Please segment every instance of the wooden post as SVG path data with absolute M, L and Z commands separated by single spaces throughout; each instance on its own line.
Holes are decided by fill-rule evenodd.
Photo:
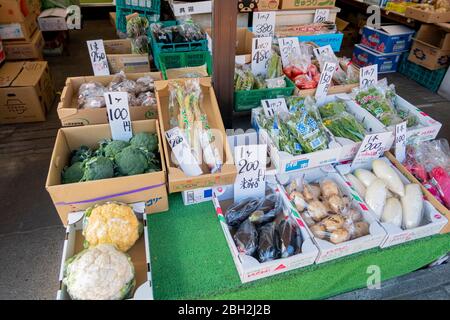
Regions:
M 213 85 L 217 98 L 225 128 L 232 128 L 234 97 L 234 76 L 236 39 L 238 0 L 214 0 L 213 5 L 213 26 L 212 30 L 213 48 Z

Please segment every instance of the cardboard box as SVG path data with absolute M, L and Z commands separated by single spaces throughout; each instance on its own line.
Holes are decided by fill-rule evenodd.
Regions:
M 378 73 L 381 74 L 385 73 L 396 72 L 400 59 L 401 53 L 390 53 L 382 54 L 378 52 L 372 50 L 360 44 L 356 44 L 353 53 L 352 58 L 352 62 L 361 67 L 376 64 L 378 65 Z
M 149 58 L 149 54 L 131 54 L 131 39 L 117 39 L 115 40 L 104 40 L 103 42 L 109 66 L 110 72 L 112 74 L 122 71 L 126 73 L 142 73 L 151 71 L 150 67 Z
M 241 64 L 246 64 L 251 62 L 252 45 L 252 41 L 255 36 L 248 28 L 238 28 L 236 36 L 236 55 L 235 59 L 236 63 Z
M 386 236 L 386 233 L 370 212 L 370 210 L 365 202 L 358 197 L 354 192 L 346 183 L 335 169 L 331 165 L 318 168 L 312 169 L 295 174 L 291 174 L 287 177 L 283 177 L 278 181 L 283 180 L 287 184 L 294 178 L 299 177 L 303 177 L 304 181 L 311 183 L 328 179 L 334 181 L 338 186 L 343 195 L 346 195 L 351 201 L 352 207 L 359 211 L 366 222 L 369 223 L 369 234 L 365 236 L 337 244 L 315 237 L 299 214 L 297 214 L 307 229 L 313 240 L 319 249 L 319 254 L 315 263 L 322 263 L 373 248 L 378 247 L 382 244 Z M 282 186 L 285 197 L 289 197 Z M 296 211 L 294 204 L 291 203 L 292 208 Z
M 0 0 L 0 24 L 6 23 L 21 22 L 25 21 L 29 15 L 35 15 L 39 14 L 40 8 L 40 1 L 34 0 Z
M 21 39 L 30 42 L 33 34 L 38 27 L 36 19 L 36 14 L 29 14 L 24 20 L 20 22 L 6 23 L 0 23 L 0 38 L 3 40 L 10 40 Z
M 408 51 L 410 49 L 414 32 L 415 31 L 402 25 L 385 25 L 379 29 L 371 28 L 373 27 L 364 26 L 361 39 L 361 44 L 375 51 L 382 53 L 391 53 Z
M 39 27 L 41 31 L 59 31 L 68 30 L 66 19 L 68 14 L 66 9 L 62 8 L 50 8 L 52 9 L 47 9 L 41 12 L 41 13 L 38 17 L 38 21 Z
M 116 28 L 116 12 L 109 12 L 109 17 L 111 25 L 115 28 Z
M 307 9 L 318 8 L 329 8 L 334 7 L 335 3 L 335 0 L 281 0 L 280 10 L 281 9 L 304 9 L 309 8 Z
M 406 18 L 411 18 L 422 22 L 429 23 L 450 22 L 450 12 L 441 13 L 424 11 L 417 8 L 411 7 L 407 7 L 405 13 Z
M 139 219 L 143 222 L 144 228 L 144 232 L 131 249 L 127 252 L 135 269 L 135 275 L 136 285 L 133 294 L 132 300 L 153 300 L 153 294 L 152 279 L 150 263 L 150 248 L 148 239 L 147 224 L 147 216 L 143 213 L 143 209 L 146 203 L 138 203 L 132 206 Z M 70 296 L 67 291 L 67 286 L 63 284 L 65 264 L 67 260 L 84 249 L 83 243 L 84 239 L 82 234 L 84 211 L 69 213 L 67 224 L 59 277 L 59 288 L 56 299 L 59 300 L 70 300 Z
M 187 79 L 181 79 L 156 82 L 156 93 L 158 105 L 158 114 L 163 138 L 164 152 L 165 158 L 168 168 L 168 172 L 169 192 L 171 193 L 206 187 L 233 184 L 236 176 L 236 168 L 233 160 L 232 153 L 227 141 L 225 131 L 217 101 L 211 82 L 211 78 L 199 78 L 203 96 L 201 106 L 202 110 L 205 112 L 210 128 L 214 130 L 215 138 L 215 142 L 223 161 L 223 165 L 221 171 L 213 174 L 208 173 L 193 177 L 187 176 L 181 169 L 176 166 L 172 160 L 172 151 L 167 142 L 165 134 L 169 127 L 169 112 L 168 108 L 169 102 L 169 83 L 177 81 L 183 83 Z M 204 173 L 210 171 L 203 162 L 202 168 Z
M 78 107 L 78 92 L 80 87 L 83 83 L 95 81 L 107 86 L 115 76 L 111 75 L 109 76 L 99 76 L 73 77 L 67 78 L 66 83 L 61 95 L 61 99 L 57 109 L 58 116 L 61 122 L 62 126 L 74 126 L 98 124 L 104 124 L 108 123 L 106 108 L 90 108 L 86 109 Z M 132 121 L 150 119 L 157 119 L 157 106 L 146 107 L 142 106 L 130 106 L 130 115 Z M 136 80 L 141 77 L 149 75 L 156 80 L 161 80 L 161 72 L 154 72 L 150 73 L 126 74 L 127 78 L 132 80 Z
M 407 230 L 405 230 L 392 224 L 388 223 L 379 222 L 386 232 L 387 235 L 380 247 L 384 248 L 432 235 L 439 233 L 448 222 L 446 218 L 436 210 L 430 202 L 424 199 L 424 217 L 419 227 Z M 351 172 L 351 164 L 344 165 L 338 165 L 336 168 L 348 186 L 352 187 L 351 182 L 346 179 L 345 175 Z M 379 159 L 381 159 L 394 169 L 404 184 L 408 184 L 411 182 L 396 168 L 392 164 L 387 158 L 384 157 Z M 371 170 L 372 166 L 371 162 L 359 165 L 353 169 L 361 168 Z M 355 192 L 353 189 L 352 191 L 359 199 L 363 198 Z M 375 220 L 376 216 L 374 212 L 370 210 L 371 214 Z
M 429 25 L 423 24 L 417 33 L 412 46 L 408 59 L 410 61 L 423 66 L 428 69 L 433 70 L 439 69 L 450 65 L 450 30 L 445 30 L 434 25 Z
M 280 0 L 259 0 L 257 7 L 258 11 L 274 11 L 278 10 L 279 4 L 280 4 Z
M 4 44 L 4 48 L 6 55 L 6 60 L 32 60 L 34 59 L 39 60 L 43 60 L 43 50 L 45 43 L 44 39 L 40 30 L 36 30 L 32 37 L 31 42 L 17 41 L 6 41 Z
M 313 23 L 315 14 L 315 9 L 301 9 L 299 10 L 281 10 L 276 13 L 276 28 L 280 26 L 293 26 L 298 25 L 309 24 Z M 337 13 L 341 11 L 341 9 L 336 7 L 332 7 L 334 8 L 329 8 L 329 14 L 328 21 L 334 22 L 336 19 Z
M 283 210 L 286 216 L 290 216 L 299 225 L 302 235 L 303 241 L 301 253 L 285 258 L 278 259 L 262 263 L 252 257 L 239 252 L 233 239 L 230 229 L 225 220 L 227 208 L 233 204 L 233 185 L 229 185 L 218 188 L 222 191 L 220 193 L 216 188 L 213 195 L 213 201 L 218 219 L 223 231 L 234 261 L 242 283 L 246 283 L 278 274 L 303 267 L 313 264 L 318 254 L 318 251 L 305 227 L 294 211 L 291 205 L 283 193 L 280 193 L 283 203 Z
M 159 140 L 159 152 L 161 156 L 162 171 L 131 176 L 67 184 L 61 184 L 61 172 L 69 162 L 71 152 L 83 145 L 93 148 L 98 148 L 98 142 L 103 139 L 111 139 L 111 131 L 108 124 L 59 129 L 51 158 L 49 170 L 45 186 L 50 195 L 63 224 L 67 224 L 69 212 L 84 210 L 100 201 L 117 201 L 126 203 L 145 202 L 145 213 L 152 213 L 168 211 L 168 202 L 166 186 L 166 167 L 164 159 L 158 120 L 144 120 L 142 121 L 132 121 L 133 133 L 144 132 L 157 133 Z
M 47 62 L 43 61 L 35 62 L 6 62 L 0 69 L 0 123 L 4 124 L 11 123 L 16 123 L 46 121 L 46 113 L 51 108 L 55 94 L 53 84 L 50 75 Z

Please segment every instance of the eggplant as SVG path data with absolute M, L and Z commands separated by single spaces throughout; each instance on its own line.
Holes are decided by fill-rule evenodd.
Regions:
M 301 251 L 303 240 L 300 228 L 293 223 L 290 219 L 284 220 L 283 218 L 277 226 L 277 232 L 279 236 L 280 240 L 280 245 L 281 257 L 284 258 L 301 253 Z
M 271 222 L 264 225 L 259 228 L 259 238 L 257 250 L 257 257 L 259 262 L 262 263 L 274 260 L 279 258 L 281 253 L 280 248 L 279 237 L 276 233 L 275 222 Z
M 258 198 L 253 197 L 245 199 L 238 203 L 235 203 L 228 208 L 225 214 L 225 218 L 228 225 L 233 228 L 238 228 L 240 224 L 244 221 L 260 206 L 261 202 Z
M 258 233 L 255 227 L 251 221 L 247 219 L 242 223 L 240 225 L 233 237 L 239 252 L 251 256 L 256 252 L 258 239 Z

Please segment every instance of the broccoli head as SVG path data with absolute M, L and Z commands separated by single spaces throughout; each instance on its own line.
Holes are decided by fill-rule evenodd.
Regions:
M 153 134 L 146 132 L 142 132 L 135 134 L 130 140 L 130 144 L 134 147 L 140 149 L 142 149 L 149 152 L 155 152 L 158 148 L 158 139 L 156 135 L 157 134 Z
M 119 175 L 128 176 L 135 175 L 144 173 L 148 169 L 149 163 L 148 159 L 145 152 L 132 146 L 128 146 L 115 156 L 115 161 Z
M 84 173 L 83 162 L 76 162 L 71 165 L 72 166 L 66 167 L 65 167 L 62 173 L 62 183 L 64 184 L 80 182 L 83 177 Z
M 111 140 L 107 139 L 109 140 L 104 140 L 100 142 L 100 147 L 97 152 L 98 152 L 98 155 L 104 156 L 111 159 L 112 161 L 117 154 L 130 145 L 128 142 L 119 140 Z
M 73 151 L 72 150 L 71 159 L 71 165 L 72 165 L 77 162 L 82 162 L 92 157 L 94 155 L 93 154 L 92 150 L 88 147 L 83 145 L 80 148 Z
M 85 162 L 85 169 L 82 181 L 88 181 L 104 179 L 111 178 L 114 176 L 114 169 L 113 162 L 108 158 L 101 156 L 97 156 L 99 157 L 94 157 L 90 159 Z

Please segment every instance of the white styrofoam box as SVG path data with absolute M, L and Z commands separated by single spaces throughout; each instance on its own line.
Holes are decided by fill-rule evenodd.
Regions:
M 59 281 L 59 288 L 56 299 L 59 300 L 71 300 L 66 287 L 63 283 L 65 263 L 67 260 L 76 254 L 75 250 L 76 236 L 77 231 L 82 230 L 83 224 L 84 211 L 70 213 L 68 216 L 68 220 L 60 268 Z M 147 217 L 144 213 L 145 207 L 145 202 L 140 202 L 131 204 L 139 220 L 143 220 L 144 228 L 145 253 L 141 253 L 145 256 L 147 267 L 147 281 L 136 288 L 132 300 L 153 300 L 154 298 L 153 294 L 152 277 L 150 265 L 150 249 L 148 236 L 148 232 L 146 232 Z
M 195 189 L 182 192 L 182 197 L 184 205 L 190 205 L 208 201 L 211 201 L 212 198 L 213 188 L 198 188 L 200 189 Z
M 447 223 L 446 217 L 439 213 L 439 211 L 423 196 L 424 204 L 424 211 L 423 220 L 419 227 L 407 230 L 401 228 L 388 223 L 379 222 L 388 234 L 386 238 L 381 246 L 383 248 L 414 240 L 439 233 Z M 352 185 L 345 177 L 345 175 L 351 172 L 351 164 L 337 165 L 336 168 L 341 175 L 342 179 L 352 188 L 354 193 L 357 194 Z M 399 176 L 402 181 L 405 185 L 411 183 L 386 157 L 379 158 L 386 162 Z M 354 167 L 355 169 L 360 168 L 366 169 L 372 171 L 372 165 L 370 161 L 369 163 L 364 163 Z M 371 214 L 376 218 L 375 214 L 370 210 Z M 362 196 L 358 195 L 362 200 Z
M 300 155 L 294 156 L 286 152 L 279 151 L 267 131 L 261 127 L 258 122 L 258 116 L 261 111 L 262 113 L 262 108 L 253 108 L 251 115 L 251 121 L 252 125 L 258 132 L 263 143 L 267 143 L 269 156 L 276 169 L 278 174 L 283 173 L 287 173 L 321 166 L 338 162 L 342 151 L 342 146 L 329 134 L 330 141 L 328 149 Z
M 377 140 L 385 145 L 385 151 L 389 151 L 394 141 L 394 137 L 393 132 L 387 131 L 385 127 L 369 112 L 363 108 L 362 108 L 353 101 L 349 95 L 345 94 L 328 95 L 320 102 L 319 107 L 339 99 L 345 102 L 347 112 L 353 115 L 365 128 L 367 134 L 378 134 L 379 140 Z M 361 142 L 355 142 L 349 139 L 339 137 L 335 137 L 336 141 L 342 146 L 342 151 L 338 160 L 340 162 L 351 160 L 355 157 L 361 145 Z
M 448 100 L 450 100 L 450 68 L 448 68 L 444 78 L 443 79 L 439 88 L 438 93 L 441 96 L 447 99 Z
M 287 184 L 294 178 L 300 178 L 308 183 L 321 181 L 325 179 L 334 181 L 338 186 L 343 195 L 348 196 L 351 201 L 352 207 L 358 210 L 363 217 L 363 220 L 369 223 L 369 234 L 365 236 L 337 244 L 315 237 L 307 226 L 308 231 L 319 249 L 319 254 L 315 263 L 321 263 L 370 249 L 381 246 L 386 237 L 386 233 L 370 212 L 368 206 L 364 202 L 346 183 L 335 169 L 330 165 L 322 167 L 315 168 L 296 173 L 285 175 L 277 176 L 278 180 L 283 184 Z M 289 197 L 284 188 L 280 185 L 286 197 Z M 292 203 L 290 203 L 292 210 L 297 211 Z M 297 213 L 299 218 L 301 219 L 299 213 Z M 303 222 L 305 226 L 307 224 Z
M 262 263 L 252 257 L 239 252 L 236 246 L 225 219 L 225 214 L 227 207 L 224 206 L 224 201 L 233 200 L 233 184 L 215 189 L 213 196 L 213 201 L 219 221 L 223 231 L 237 269 L 242 283 L 246 283 L 303 267 L 313 264 L 318 254 L 318 250 L 311 239 L 310 235 L 301 222 L 299 224 L 303 239 L 302 250 L 300 254 L 295 255 L 288 257 Z M 287 198 L 282 195 L 285 215 L 291 214 L 292 208 Z

